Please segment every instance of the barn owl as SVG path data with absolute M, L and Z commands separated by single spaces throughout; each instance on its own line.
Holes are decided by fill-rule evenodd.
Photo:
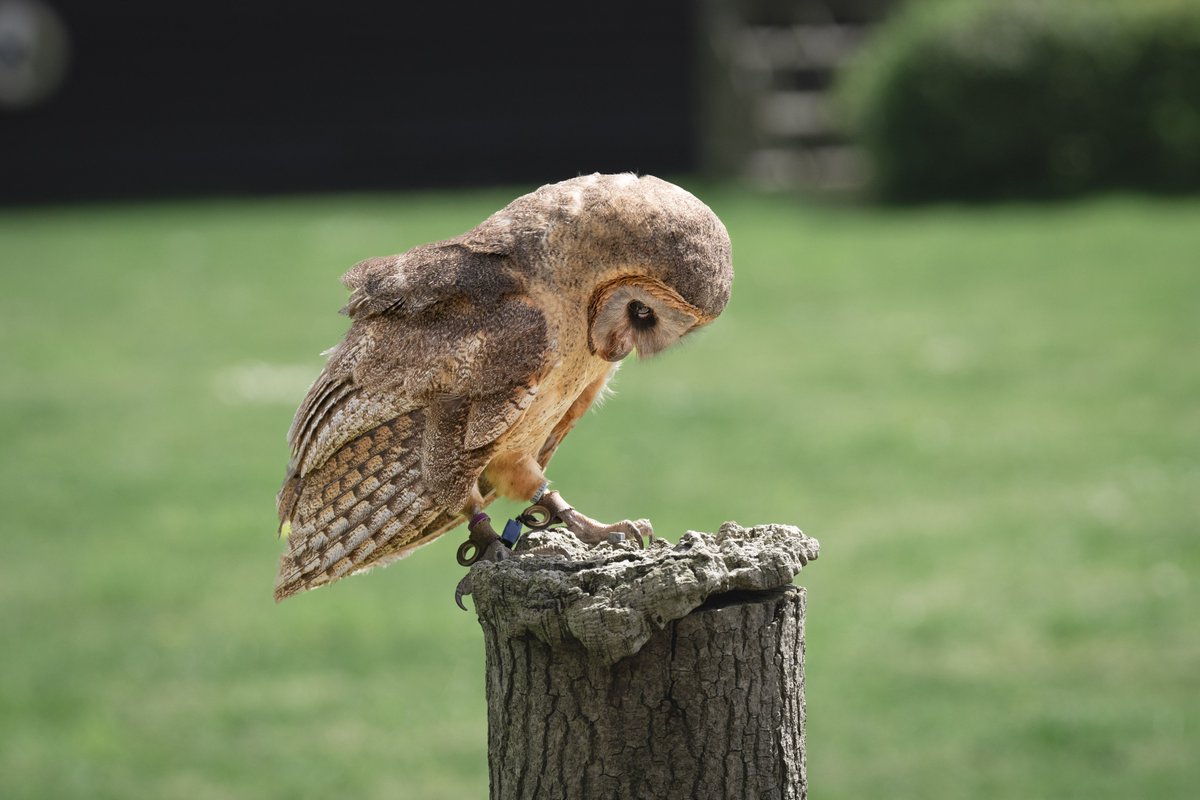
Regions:
M 368 259 L 354 266 L 342 279 L 352 295 L 344 309 L 352 323 L 299 407 L 288 435 L 292 456 L 276 504 L 286 545 L 275 587 L 276 601 L 398 559 L 467 520 L 469 533 L 475 556 L 500 557 L 504 549 L 483 510 L 496 495 L 533 503 L 588 544 L 603 541 L 616 531 L 641 541 L 652 531 L 645 519 L 605 525 L 579 513 L 548 485 L 544 469 L 563 439 L 601 393 L 623 359 L 635 350 L 640 358 L 655 354 L 719 316 L 729 299 L 732 281 L 731 246 L 725 226 L 706 205 L 685 190 L 652 176 L 596 174 L 547 185 L 517 199 L 464 235 L 392 256 Z

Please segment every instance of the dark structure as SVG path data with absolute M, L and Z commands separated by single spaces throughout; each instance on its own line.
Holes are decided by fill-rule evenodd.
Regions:
M 864 178 L 860 154 L 846 132 L 831 92 L 837 75 L 869 35 L 870 29 L 898 4 L 898 0 L 707 0 L 702 18 L 704 65 L 702 162 L 709 173 L 736 177 L 767 189 L 845 190 L 859 186 Z
M 695 120 L 696 4 L 678 0 L 651 3 L 616 0 L 601 4 L 411 4 L 345 0 L 320 5 L 270 0 L 164 3 L 159 0 L 0 0 L 0 88 L 33 69 L 46 85 L 27 95 L 0 95 L 0 203 L 184 194 L 366 189 L 550 180 L 595 171 L 679 172 L 696 166 L 698 143 Z

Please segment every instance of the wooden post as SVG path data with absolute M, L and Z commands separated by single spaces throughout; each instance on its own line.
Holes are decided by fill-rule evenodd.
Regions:
M 705 798 L 798 800 L 807 796 L 804 733 L 804 589 L 790 585 L 793 577 L 818 554 L 819 543 L 790 526 L 771 525 L 745 529 L 728 522 L 716 535 L 688 532 L 674 548 L 662 541 L 642 551 L 625 542 L 586 550 L 571 535 L 553 532 L 531 535 L 525 547 L 561 552 L 475 565 L 471 574 L 476 607 L 485 637 L 491 800 L 542 798 L 657 800 Z

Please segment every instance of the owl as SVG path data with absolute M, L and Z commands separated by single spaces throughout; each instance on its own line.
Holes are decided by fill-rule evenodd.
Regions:
M 619 532 L 641 541 L 652 532 L 645 519 L 605 525 L 580 513 L 549 487 L 544 469 L 568 432 L 601 394 L 625 356 L 652 356 L 716 318 L 728 303 L 732 282 L 731 245 L 725 226 L 705 204 L 681 188 L 651 176 L 594 174 L 544 186 L 519 198 L 465 234 L 398 255 L 368 259 L 354 266 L 342 280 L 351 293 L 344 311 L 352 323 L 300 405 L 288 435 L 292 456 L 277 501 L 281 533 L 287 537 L 274 591 L 276 601 L 398 559 L 466 521 L 473 555 L 497 558 L 504 550 L 483 510 L 497 495 L 531 503 L 586 542 L 595 544 Z

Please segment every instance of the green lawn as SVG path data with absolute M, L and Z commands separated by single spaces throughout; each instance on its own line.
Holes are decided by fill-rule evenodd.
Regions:
M 1200 201 L 1108 198 L 1066 205 L 908 211 L 827 208 L 721 189 L 698 190 L 729 225 L 739 277 L 723 319 L 678 351 L 623 369 L 614 399 L 572 433 L 550 472 L 570 499 L 595 517 L 649 516 L 670 539 L 686 528 L 713 530 L 724 520 L 793 522 L 822 540 L 823 556 L 800 577 L 810 592 L 808 643 L 809 767 L 814 796 L 825 798 L 1186 798 L 1200 779 Z M 487 796 L 481 631 L 452 601 L 459 531 L 392 567 L 274 606 L 270 596 L 278 551 L 272 502 L 287 458 L 284 434 L 304 388 L 345 326 L 338 275 L 353 262 L 464 231 L 517 191 L 158 204 L 0 211 L 0 359 L 0 496 L 4 513 L 0 587 L 0 798 L 479 798 Z

